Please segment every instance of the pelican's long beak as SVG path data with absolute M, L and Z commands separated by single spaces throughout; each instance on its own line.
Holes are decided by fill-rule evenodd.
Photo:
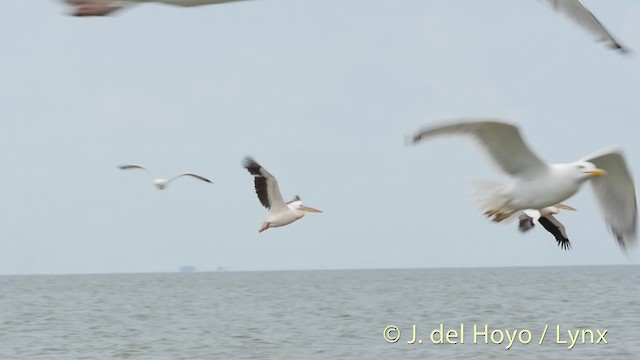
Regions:
M 309 207 L 305 206 L 301 206 L 300 209 L 307 212 L 322 213 L 322 211 Z
M 572 211 L 576 211 L 576 209 L 570 206 L 563 204 L 558 204 L 554 206 L 560 209 Z
M 591 176 L 597 177 L 607 175 L 607 173 L 606 171 L 602 169 L 597 168 L 595 169 L 586 171 L 587 174 Z

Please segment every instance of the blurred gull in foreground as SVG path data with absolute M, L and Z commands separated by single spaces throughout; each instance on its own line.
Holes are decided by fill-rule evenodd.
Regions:
M 590 182 L 604 219 L 623 251 L 636 243 L 637 208 L 634 182 L 621 152 L 613 149 L 607 149 L 570 163 L 558 164 L 547 164 L 528 148 L 515 125 L 493 120 L 463 120 L 446 124 L 426 127 L 412 134 L 408 139 L 412 145 L 442 135 L 468 135 L 476 139 L 492 160 L 507 174 L 515 178 L 514 182 L 503 184 L 493 182 L 479 181 L 472 185 L 476 201 L 485 215 L 497 222 L 503 221 L 520 211 L 528 209 L 538 210 L 558 204 L 574 195 L 586 181 Z M 460 167 L 464 164 L 451 164 Z
M 74 16 L 106 16 L 118 10 L 140 3 L 157 3 L 173 5 L 183 7 L 190 7 L 217 4 L 248 0 L 63 0 L 68 4 L 74 7 Z M 593 35 L 600 41 L 604 41 L 607 45 L 625 54 L 629 50 L 619 43 L 600 22 L 587 7 L 583 4 L 581 0 L 542 0 L 555 9 L 565 15 L 575 23 Z

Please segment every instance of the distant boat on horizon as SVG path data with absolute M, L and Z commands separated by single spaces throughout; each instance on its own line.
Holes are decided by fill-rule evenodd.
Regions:
M 196 271 L 196 267 L 194 266 L 182 266 L 179 268 L 179 272 L 186 273 L 194 272 Z

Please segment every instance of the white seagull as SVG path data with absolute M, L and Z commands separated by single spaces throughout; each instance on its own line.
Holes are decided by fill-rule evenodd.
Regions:
M 153 183 L 159 190 L 165 189 L 172 181 L 176 179 L 185 176 L 189 176 L 212 184 L 212 181 L 200 175 L 192 173 L 183 173 L 173 177 L 167 180 L 159 178 L 156 178 L 154 174 L 148 169 L 140 165 L 136 164 L 129 164 L 127 165 L 120 165 L 119 169 L 123 170 L 138 169 L 144 170 L 146 172 L 153 178 L 154 178 Z
M 564 204 L 556 204 L 558 205 L 546 207 L 540 210 L 527 209 L 522 211 L 518 218 L 519 222 L 518 228 L 523 233 L 532 229 L 535 225 L 536 221 L 541 224 L 544 228 L 554 236 L 559 246 L 564 250 L 569 250 L 571 247 L 571 243 L 567 235 L 564 225 L 553 216 L 554 215 L 559 213 L 560 209 L 576 211 L 574 208 Z
M 246 0 L 63 0 L 68 4 L 74 7 L 74 16 L 105 16 L 136 4 L 145 3 L 160 3 L 183 7 L 190 7 L 241 1 L 248 1 Z M 582 2 L 581 0 L 542 0 L 556 10 L 564 14 L 574 22 L 588 31 L 600 41 L 604 41 L 607 45 L 624 53 L 629 51 L 617 41 Z
M 255 191 L 261 204 L 270 211 L 266 221 L 262 223 L 259 232 L 264 231 L 272 227 L 278 227 L 286 225 L 302 218 L 306 212 L 310 212 L 321 213 L 322 211 L 303 205 L 300 198 L 297 194 L 292 201 L 285 203 L 279 189 L 276 178 L 252 158 L 248 156 L 243 159 L 243 165 L 254 178 L 254 183 Z
M 543 0 L 557 11 L 565 15 L 575 23 L 593 35 L 597 40 L 605 43 L 606 45 L 623 53 L 627 53 L 629 50 L 618 42 L 583 3 L 581 0 Z
M 562 202 L 575 194 L 586 181 L 590 181 L 604 218 L 619 245 L 623 250 L 636 243 L 637 208 L 634 182 L 621 152 L 614 149 L 607 149 L 570 163 L 558 164 L 547 164 L 528 148 L 516 126 L 501 121 L 482 120 L 478 121 L 459 121 L 445 125 L 426 127 L 414 133 L 408 140 L 413 144 L 438 136 L 460 134 L 469 135 L 476 139 L 492 159 L 504 172 L 517 180 L 509 184 L 481 183 L 475 184 L 476 199 L 485 215 L 497 222 L 504 220 L 519 211 L 528 209 L 539 210 Z

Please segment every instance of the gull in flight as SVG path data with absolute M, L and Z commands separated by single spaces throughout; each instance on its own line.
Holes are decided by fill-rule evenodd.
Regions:
M 139 3 L 159 3 L 173 5 L 183 7 L 190 7 L 240 1 L 248 1 L 246 0 L 63 0 L 68 4 L 74 7 L 74 16 L 105 16 Z M 589 32 L 599 40 L 605 42 L 607 45 L 624 53 L 629 50 L 619 43 L 600 22 L 587 7 L 583 4 L 581 0 L 542 0 L 557 11 L 562 13 L 578 25 Z
M 160 3 L 183 7 L 190 7 L 240 1 L 248 1 L 246 0 L 63 0 L 68 4 L 74 7 L 74 16 L 105 16 L 139 3 Z M 555 10 L 564 14 L 575 23 L 609 46 L 625 54 L 629 50 L 619 43 L 600 22 L 587 7 L 583 4 L 581 0 L 542 0 Z
M 185 176 L 189 176 L 212 184 L 212 181 L 200 175 L 192 173 L 183 173 L 173 177 L 167 180 L 159 178 L 156 178 L 154 174 L 148 169 L 140 165 L 136 164 L 129 164 L 127 165 L 120 165 L 119 169 L 123 170 L 138 169 L 144 170 L 146 172 L 153 178 L 154 178 L 153 183 L 159 190 L 163 190 L 173 181 L 178 178 Z
M 287 225 L 302 218 L 306 212 L 310 212 L 321 213 L 322 211 L 303 205 L 300 197 L 297 194 L 292 201 L 285 203 L 280 192 L 276 178 L 252 158 L 248 156 L 243 159 L 243 167 L 248 170 L 250 174 L 254 176 L 254 183 L 255 191 L 261 204 L 269 211 L 267 219 L 260 227 L 259 232 L 262 232 L 272 227 L 278 227 Z
M 216 4 L 239 1 L 247 1 L 245 0 L 125 0 L 64 0 L 65 2 L 74 7 L 75 11 L 73 15 L 78 16 L 103 16 L 108 15 L 118 10 L 140 3 L 160 3 L 184 7 L 189 7 L 213 4 Z
M 547 164 L 528 148 L 516 126 L 508 123 L 490 120 L 468 121 L 463 120 L 443 125 L 426 127 L 413 134 L 407 139 L 412 145 L 442 135 L 467 135 L 475 138 L 500 169 L 516 180 L 507 184 L 480 182 L 472 185 L 477 203 L 486 216 L 498 222 L 508 218 L 519 211 L 529 209 L 538 210 L 560 203 L 574 195 L 585 182 L 589 181 L 605 221 L 623 251 L 636 243 L 637 208 L 634 182 L 623 156 L 619 150 L 607 149 L 585 157 L 575 162 L 558 164 Z
M 559 246 L 564 250 L 569 250 L 571 247 L 571 243 L 566 233 L 564 225 L 553 216 L 559 213 L 560 209 L 576 211 L 574 208 L 564 204 L 556 204 L 558 205 L 546 207 L 540 210 L 527 209 L 522 211 L 518 218 L 519 222 L 518 228 L 523 233 L 532 229 L 535 225 L 536 221 L 542 225 L 546 230 L 554 236 Z
M 627 53 L 630 51 L 618 42 L 593 14 L 583 3 L 581 0 L 543 0 L 556 10 L 566 16 L 575 23 L 593 35 L 598 41 L 602 41 L 608 46 L 614 49 L 618 50 L 622 53 Z

